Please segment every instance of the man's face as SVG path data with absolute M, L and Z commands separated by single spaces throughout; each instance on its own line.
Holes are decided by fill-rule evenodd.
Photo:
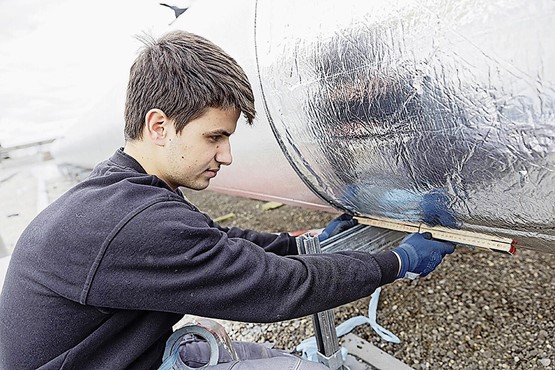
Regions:
M 168 139 L 164 157 L 164 168 L 158 175 L 174 189 L 181 186 L 196 190 L 206 189 L 211 179 L 216 176 L 221 165 L 229 165 L 232 161 L 231 147 L 229 137 L 235 130 L 240 111 L 235 109 L 226 110 L 215 108 L 208 108 L 205 114 L 198 118 L 187 123 L 181 133 L 177 134 L 173 125 L 169 125 Z

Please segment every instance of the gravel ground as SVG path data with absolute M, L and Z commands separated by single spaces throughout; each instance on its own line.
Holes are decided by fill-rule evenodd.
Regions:
M 555 255 L 520 249 L 514 257 L 492 252 L 458 248 L 456 252 L 448 257 L 436 271 L 427 277 L 412 281 L 400 280 L 383 287 L 378 308 L 377 322 L 402 339 L 400 344 L 386 343 L 367 326 L 356 328 L 353 332 L 416 369 L 555 369 L 555 269 Z M 323 227 L 334 215 L 287 206 L 267 211 L 263 211 L 264 202 L 227 196 L 207 191 L 197 192 L 187 191 L 186 196 L 201 209 L 214 218 L 233 213 L 234 217 L 220 223 L 225 226 L 235 226 L 271 232 L 289 231 Z M 272 324 L 248 324 L 233 322 L 224 323 L 234 340 L 265 341 L 274 342 L 277 348 L 294 349 L 301 340 L 313 335 L 311 318 L 305 318 Z M 338 324 L 356 315 L 367 315 L 369 299 L 366 298 L 338 308 L 335 317 Z
M 378 322 L 402 339 L 400 344 L 391 344 L 383 341 L 367 327 L 359 327 L 353 332 L 416 369 L 555 369 L 555 276 L 555 255 L 522 250 L 512 257 L 495 253 L 459 248 L 454 254 L 449 256 L 431 276 L 414 281 L 402 280 L 383 287 L 378 308 Z M 71 185 L 71 181 L 52 174 L 45 164 L 10 161 L 0 164 L 0 231 L 7 248 L 11 249 L 20 232 L 36 211 L 36 205 L 26 203 L 37 194 L 37 184 L 46 186 L 50 202 Z M 225 226 L 235 226 L 271 232 L 292 231 L 324 227 L 335 215 L 287 206 L 263 211 L 264 202 L 227 196 L 207 191 L 197 192 L 187 191 L 186 196 L 202 210 L 215 218 L 233 213 L 233 217 L 219 223 Z M 250 324 L 234 322 L 224 322 L 233 339 L 275 343 L 275 347 L 292 350 L 302 340 L 313 334 L 310 317 L 272 324 Z M 336 309 L 336 324 L 340 323 L 353 316 L 366 315 L 369 298 Z

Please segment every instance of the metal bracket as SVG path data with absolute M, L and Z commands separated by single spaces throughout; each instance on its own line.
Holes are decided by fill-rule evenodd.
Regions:
M 344 363 L 341 351 L 339 348 L 336 352 L 329 357 L 324 356 L 323 354 L 319 352 L 317 353 L 318 359 L 320 363 L 326 366 L 331 370 L 344 369 L 348 369 L 348 368 L 344 366 Z

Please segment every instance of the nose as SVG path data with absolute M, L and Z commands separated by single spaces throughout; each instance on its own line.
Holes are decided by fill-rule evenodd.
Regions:
M 226 143 L 221 143 L 223 144 L 219 145 L 217 153 L 215 158 L 217 162 L 223 165 L 229 165 L 232 163 L 232 159 L 231 146 L 229 141 L 226 141 Z

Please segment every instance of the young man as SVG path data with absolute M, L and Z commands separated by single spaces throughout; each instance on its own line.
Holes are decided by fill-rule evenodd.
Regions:
M 125 115 L 125 147 L 97 166 L 89 177 L 59 198 L 34 219 L 21 236 L 13 254 L 0 302 L 0 368 L 5 369 L 157 369 L 161 364 L 165 345 L 175 323 L 185 314 L 240 321 L 271 322 L 299 317 L 341 305 L 369 295 L 378 287 L 392 281 L 410 271 L 427 274 L 437 266 L 445 254 L 453 251 L 452 245 L 425 239 L 417 233 L 395 250 L 374 254 L 355 251 L 321 255 L 297 255 L 295 239 L 287 234 L 275 235 L 234 228 L 222 228 L 184 199 L 178 188 L 204 189 L 222 166 L 232 162 L 229 138 L 234 132 L 241 111 L 250 124 L 255 115 L 253 94 L 245 74 L 232 58 L 206 39 L 177 30 L 147 45 L 131 68 Z M 240 363 L 253 368 L 283 368 L 301 360 L 269 351 L 260 356 L 249 353 L 245 357 L 276 357 Z M 329 234 L 353 221 L 339 219 L 325 232 Z M 320 368 L 319 364 L 303 362 L 300 368 Z

